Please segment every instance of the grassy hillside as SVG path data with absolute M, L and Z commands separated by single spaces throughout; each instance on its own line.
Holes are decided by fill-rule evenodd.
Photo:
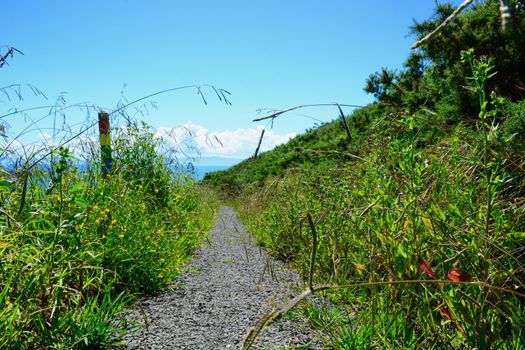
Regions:
M 372 282 L 395 282 L 401 285 L 339 290 L 326 295 L 339 306 L 327 311 L 311 306 L 303 310 L 306 317 L 328 335 L 326 342 L 334 349 L 405 348 L 429 348 L 448 349 L 477 347 L 515 349 L 525 346 L 524 320 L 525 304 L 525 179 L 523 147 L 518 149 L 510 131 L 515 120 L 505 113 L 518 110 L 520 118 L 525 117 L 524 101 L 501 108 L 502 124 L 449 125 L 433 122 L 433 116 L 426 113 L 386 115 L 378 114 L 370 118 L 355 141 L 349 144 L 338 120 L 311 131 L 260 157 L 243 162 L 233 169 L 208 176 L 205 181 L 220 189 L 233 200 L 250 229 L 272 254 L 292 263 L 305 278 L 309 275 L 312 234 L 307 218 L 312 215 L 319 242 L 315 258 L 314 282 L 347 285 Z
M 464 348 L 493 349 L 517 349 L 525 347 L 525 138 L 525 104 L 521 71 L 511 60 L 522 60 L 524 51 L 525 17 L 514 17 L 513 28 L 504 33 L 499 26 L 497 0 L 477 4 L 417 53 L 425 64 L 418 67 L 412 54 L 404 70 L 394 75 L 386 69 L 370 77 L 366 89 L 377 96 L 377 102 L 348 116 L 353 139 L 349 142 L 339 119 L 324 125 L 254 159 L 248 160 L 229 170 L 209 175 L 204 180 L 232 198 L 253 233 L 272 254 L 291 262 L 307 280 L 313 268 L 314 283 L 347 286 L 324 293 L 336 306 L 329 310 L 308 305 L 302 314 L 326 334 L 326 342 L 332 349 L 414 349 L 418 348 L 451 349 Z M 449 6 L 439 6 L 432 20 L 415 25 L 415 33 L 421 38 L 454 10 Z M 448 36 L 462 52 L 451 54 L 443 40 Z M 513 1 L 516 13 L 523 10 L 523 1 Z M 497 38 L 506 49 L 495 48 L 493 40 Z M 312 257 L 313 235 L 319 243 Z
M 204 182 L 218 188 L 226 193 L 237 194 L 248 186 L 258 187 L 263 185 L 265 180 L 273 176 L 281 176 L 287 171 L 296 171 L 305 170 L 314 167 L 318 170 L 323 169 L 327 170 L 335 167 L 341 162 L 347 162 L 355 160 L 354 155 L 360 154 L 369 132 L 371 122 L 378 113 L 377 105 L 371 105 L 355 112 L 347 121 L 351 131 L 352 138 L 349 142 L 342 120 L 338 119 L 310 130 L 294 138 L 287 143 L 279 146 L 271 151 L 262 153 L 256 158 L 250 158 L 227 170 L 209 173 L 204 177 Z

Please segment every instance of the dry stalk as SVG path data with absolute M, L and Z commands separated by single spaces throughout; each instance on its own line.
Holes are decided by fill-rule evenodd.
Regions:
M 323 284 L 310 287 L 297 296 L 284 306 L 270 311 L 266 314 L 251 328 L 240 346 L 239 350 L 249 350 L 264 327 L 270 324 L 278 319 L 294 308 L 304 299 L 315 292 L 327 290 L 350 289 L 367 287 L 371 287 L 395 285 L 426 284 L 453 284 L 477 286 L 493 290 L 504 293 L 512 294 L 525 299 L 525 294 L 505 288 L 494 286 L 482 281 L 465 281 L 457 282 L 449 280 L 400 280 L 398 281 L 386 281 L 368 282 L 345 285 L 335 285 Z
M 282 114 L 295 110 L 310 107 L 336 106 L 340 108 L 341 106 L 346 107 L 359 108 L 363 108 L 364 106 L 350 104 L 328 103 L 322 103 L 324 104 L 319 104 L 301 105 L 282 110 L 275 111 L 275 112 L 269 115 L 259 118 L 254 119 L 253 122 L 264 121 L 262 120 L 272 119 L 272 120 L 276 118 Z
M 314 292 L 313 285 L 313 275 L 314 271 L 315 261 L 317 246 L 317 232 L 310 213 L 307 213 L 307 217 L 310 228 L 312 232 L 312 239 L 313 237 L 312 246 L 310 259 L 309 274 L 309 281 L 308 279 L 310 291 L 313 293 Z
M 343 112 L 340 106 L 341 105 L 337 105 L 338 109 L 339 109 L 340 115 L 341 118 L 347 134 L 348 141 L 351 142 L 352 140 L 351 133 L 345 117 Z
M 412 49 L 414 49 L 418 48 L 428 41 L 430 40 L 439 33 L 458 15 L 469 5 L 474 1 L 472 0 L 466 0 L 444 21 L 433 31 L 429 34 L 420 40 L 413 44 Z
M 254 158 L 257 158 L 259 153 L 260 147 L 265 133 L 265 129 L 263 129 L 260 136 L 259 140 L 254 156 Z

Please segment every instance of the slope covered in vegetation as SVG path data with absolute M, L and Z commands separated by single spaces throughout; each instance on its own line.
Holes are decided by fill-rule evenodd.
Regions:
M 314 269 L 313 282 L 347 286 L 325 293 L 338 306 L 331 310 L 308 306 L 303 311 L 313 324 L 324 330 L 333 349 L 406 348 L 441 348 L 516 349 L 525 347 L 525 86 L 522 66 L 525 61 L 525 2 L 510 0 L 513 20 L 505 32 L 501 27 L 497 1 L 491 0 L 477 3 L 457 18 L 437 36 L 410 55 L 404 69 L 396 73 L 386 69 L 370 76 L 364 88 L 377 97 L 377 102 L 348 116 L 353 140 L 349 141 L 339 120 L 310 131 L 255 159 L 248 160 L 229 170 L 206 176 L 205 181 L 233 198 L 252 231 L 270 252 L 293 263 L 306 279 Z M 421 39 L 453 12 L 452 6 L 440 5 L 432 19 L 414 25 L 414 33 Z M 318 244 L 311 260 L 314 231 Z
M 39 164 L 31 167 L 35 159 L 14 159 L 26 165 L 11 171 L 4 162 L 0 168 L 0 322 L 0 349 L 87 349 L 108 348 L 119 343 L 121 335 L 133 325 L 125 321 L 123 311 L 137 296 L 156 293 L 164 289 L 179 272 L 192 251 L 200 242 L 213 221 L 214 211 L 213 198 L 203 190 L 196 187 L 192 180 L 172 171 L 166 156 L 159 155 L 157 151 L 161 143 L 147 126 L 131 123 L 117 134 L 113 146 L 115 160 L 113 170 L 108 177 L 101 176 L 97 148 L 91 150 L 92 158 L 81 170 L 73 165 L 74 157 L 65 146 L 56 151 L 46 167 Z M 10 148 L 2 148 L 0 154 L 3 160 L 11 158 Z
M 205 177 L 205 182 L 221 189 L 226 193 L 236 194 L 250 186 L 262 186 L 265 180 L 272 176 L 281 175 L 286 171 L 305 170 L 314 166 L 318 169 L 328 169 L 332 168 L 342 161 L 351 161 L 355 159 L 352 154 L 360 154 L 360 146 L 364 141 L 371 119 L 378 107 L 372 105 L 355 112 L 347 122 L 352 130 L 352 142 L 348 140 L 342 121 L 338 120 L 320 126 L 294 138 L 287 143 L 276 147 L 273 151 L 260 154 L 257 158 L 251 158 L 227 170 L 209 173 Z

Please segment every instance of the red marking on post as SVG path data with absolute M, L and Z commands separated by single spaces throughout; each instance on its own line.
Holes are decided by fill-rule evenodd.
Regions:
M 110 126 L 110 122 L 109 119 L 99 119 L 99 132 L 103 134 L 105 134 L 109 133 Z

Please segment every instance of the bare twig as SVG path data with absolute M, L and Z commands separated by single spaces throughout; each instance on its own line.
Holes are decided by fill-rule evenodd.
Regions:
M 318 241 L 317 240 L 317 232 L 310 213 L 307 213 L 307 215 L 308 223 L 312 232 L 312 246 L 310 260 L 309 275 L 309 279 L 308 281 L 310 290 L 313 294 L 314 291 L 313 284 L 313 277 L 315 264 L 315 260 Z
M 240 347 L 241 350 L 249 350 L 257 337 L 263 329 L 263 328 L 284 315 L 291 310 L 304 299 L 315 292 L 327 290 L 349 289 L 371 287 L 394 285 L 429 284 L 449 284 L 468 285 L 482 287 L 504 293 L 515 295 L 525 299 L 525 294 L 505 288 L 494 286 L 482 281 L 465 281 L 457 282 L 449 280 L 399 280 L 397 281 L 388 281 L 368 282 L 345 285 L 333 285 L 323 284 L 314 286 L 305 290 L 293 299 L 283 307 L 272 310 L 262 317 L 248 333 Z
M 348 104 L 330 103 L 326 103 L 322 104 L 317 104 L 301 105 L 293 107 L 283 110 L 279 110 L 267 116 L 266 116 L 259 118 L 254 119 L 253 122 L 256 122 L 269 119 L 274 119 L 279 116 L 285 113 L 295 110 L 303 108 L 314 107 L 335 106 L 340 106 L 358 108 L 363 108 L 364 106 Z
M 456 17 L 468 6 L 474 1 L 472 0 L 466 0 L 443 22 L 433 31 L 429 34 L 415 43 L 413 44 L 412 49 L 414 49 L 418 48 L 430 40 L 439 33 Z
M 343 123 L 344 126 L 347 134 L 348 140 L 350 143 L 352 140 L 351 133 L 345 117 L 340 105 L 338 104 L 337 106 L 339 110 L 341 119 L 342 119 Z
M 383 198 L 385 197 L 383 196 L 379 196 L 375 201 L 370 204 L 362 211 L 358 217 L 361 218 L 373 207 Z
M 0 56 L 0 68 L 2 68 L 6 63 L 7 65 L 7 58 L 9 57 L 13 57 L 14 52 L 16 52 L 23 55 L 23 53 L 15 48 L 13 47 L 9 47 L 9 48 L 6 53 L 6 54 Z

